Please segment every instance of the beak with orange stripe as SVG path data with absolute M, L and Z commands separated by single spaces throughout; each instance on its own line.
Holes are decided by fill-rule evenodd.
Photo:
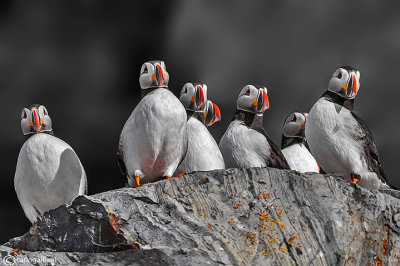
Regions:
M 169 79 L 169 75 L 167 71 L 166 70 L 166 66 L 164 62 L 159 60 L 155 60 L 153 61 L 149 61 L 144 63 L 141 68 L 140 73 L 139 82 L 142 89 L 159 88 L 167 88 L 168 86 Z
M 194 83 L 185 83 L 181 91 L 179 99 L 186 110 L 193 111 L 197 112 L 203 110 L 207 101 L 207 86 L 206 84 Z
M 238 98 L 237 103 L 237 109 L 240 110 L 258 114 L 261 114 L 268 109 L 269 109 L 269 99 L 267 93 L 267 88 L 263 87 L 257 89 L 255 86 L 251 85 L 246 85 L 241 91 Z
M 332 76 L 331 81 L 330 79 L 328 90 L 333 92 L 346 99 L 354 99 L 359 91 L 360 87 L 360 72 L 356 69 L 352 67 L 348 66 L 343 66 L 336 69 Z
M 205 121 L 205 125 L 208 127 L 221 120 L 221 113 L 219 108 L 216 104 L 209 100 L 207 102 L 206 110 L 204 110 L 206 117 Z
M 23 109 L 21 115 L 21 128 L 24 135 L 30 135 L 38 133 L 53 133 L 52 128 L 52 124 L 51 119 L 45 106 L 37 104 L 35 104 Z

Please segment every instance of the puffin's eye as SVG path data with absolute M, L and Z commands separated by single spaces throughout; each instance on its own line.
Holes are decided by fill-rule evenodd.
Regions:
M 294 115 L 291 121 L 292 122 L 296 122 L 297 120 L 296 115 Z
M 27 118 L 27 115 L 25 110 L 24 109 L 21 115 L 21 116 L 23 119 Z
M 250 90 L 249 88 L 245 94 L 246 95 L 250 95 Z
M 341 79 L 342 77 L 342 73 L 340 71 L 339 74 L 337 76 L 338 79 Z
M 48 114 L 46 108 L 43 107 L 43 111 L 44 115 L 47 115 Z
M 145 66 L 143 72 L 144 73 L 148 73 L 148 70 L 147 66 Z

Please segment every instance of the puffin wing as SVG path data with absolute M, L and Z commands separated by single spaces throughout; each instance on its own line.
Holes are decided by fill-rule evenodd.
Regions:
M 389 184 L 387 180 L 380 162 L 377 148 L 373 138 L 372 134 L 365 123 L 355 113 L 351 112 L 353 117 L 357 121 L 357 125 L 358 125 L 355 138 L 362 143 L 362 146 L 364 150 L 364 155 L 368 165 L 370 171 L 375 172 L 381 181 L 386 184 L 393 188 L 393 186 Z
M 284 169 L 290 169 L 290 167 L 287 161 L 281 151 L 274 142 L 270 139 L 266 133 L 265 134 L 265 135 L 271 148 L 271 153 L 268 159 L 270 161 L 269 164 L 270 165 L 274 166 L 275 168 Z
M 118 165 L 122 174 L 126 177 L 127 177 L 127 171 L 126 166 L 124 160 L 123 144 L 120 141 L 119 147 L 119 151 L 118 149 L 117 155 Z
M 267 165 L 280 169 L 290 169 L 290 167 L 281 151 L 274 142 L 270 139 L 265 130 L 262 123 L 262 116 L 256 116 L 250 128 L 251 128 L 264 135 L 268 142 L 271 148 L 271 150 L 270 155 L 264 158 L 267 164 Z

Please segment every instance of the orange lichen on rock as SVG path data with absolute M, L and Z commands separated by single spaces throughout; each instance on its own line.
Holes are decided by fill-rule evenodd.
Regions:
M 378 257 L 380 256 L 375 256 L 374 259 L 374 265 L 377 266 L 382 266 L 383 264 L 382 260 Z
M 277 214 L 280 219 L 283 212 L 283 209 L 278 205 L 274 208 L 277 210 Z
M 250 241 L 250 244 L 247 245 L 255 245 L 258 240 L 258 235 L 254 232 L 249 232 L 248 234 L 247 232 L 246 239 Z
M 238 209 L 242 207 L 243 206 L 239 200 L 239 204 L 238 202 L 236 206 L 234 206 L 234 209 Z
M 133 243 L 129 245 L 134 249 L 139 249 L 139 248 L 136 244 Z
M 112 227 L 113 225 L 114 230 L 118 232 L 120 229 L 119 224 L 118 226 L 119 218 L 119 217 L 115 215 L 114 214 L 109 212 L 109 214 L 108 212 L 111 222 L 110 220 Z
M 383 241 L 382 252 L 384 256 L 385 256 L 388 249 L 388 246 L 389 242 L 388 244 L 389 232 L 389 227 L 385 225 L 383 228 L 384 232 L 386 232 L 386 235 Z
M 283 223 L 277 220 L 276 220 L 275 219 L 274 223 L 278 224 L 283 230 L 285 227 Z
M 262 210 L 257 214 L 261 216 L 259 219 L 260 221 L 267 222 L 271 219 L 270 218 L 267 212 L 266 214 L 264 210 Z
M 213 229 L 213 226 L 210 224 L 208 224 L 208 227 L 211 229 Z

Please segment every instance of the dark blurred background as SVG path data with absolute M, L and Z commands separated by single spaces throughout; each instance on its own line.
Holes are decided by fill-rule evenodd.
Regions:
M 170 89 L 177 94 L 185 82 L 197 81 L 208 84 L 208 97 L 220 106 L 223 120 L 209 129 L 218 142 L 230 122 L 235 110 L 237 94 L 245 84 L 267 85 L 271 108 L 265 114 L 264 125 L 268 133 L 276 143 L 280 143 L 282 123 L 286 116 L 294 110 L 308 111 L 327 87 L 328 81 L 335 68 L 342 65 L 354 66 L 361 71 L 361 90 L 356 99 L 355 111 L 368 125 L 374 135 L 385 171 L 391 183 L 400 187 L 396 166 L 399 143 L 399 88 L 397 78 L 400 72 L 400 19 L 398 6 L 384 1 L 244 1 L 186 1 L 178 2 L 156 1 L 106 1 L 96 0 L 74 1 L 2 1 L 0 5 L 0 111 L 3 117 L 0 143 L 1 157 L 0 230 L 0 243 L 4 243 L 10 238 L 24 234 L 30 227 L 15 193 L 13 182 L 16 162 L 20 148 L 25 140 L 20 128 L 20 116 L 22 108 L 32 103 L 44 104 L 49 111 L 56 135 L 71 145 L 79 156 L 87 172 L 90 195 L 124 186 L 125 180 L 119 171 L 116 160 L 117 145 L 122 127 L 139 100 L 140 94 L 138 79 L 141 64 L 147 60 L 160 59 L 165 61 L 170 75 Z

